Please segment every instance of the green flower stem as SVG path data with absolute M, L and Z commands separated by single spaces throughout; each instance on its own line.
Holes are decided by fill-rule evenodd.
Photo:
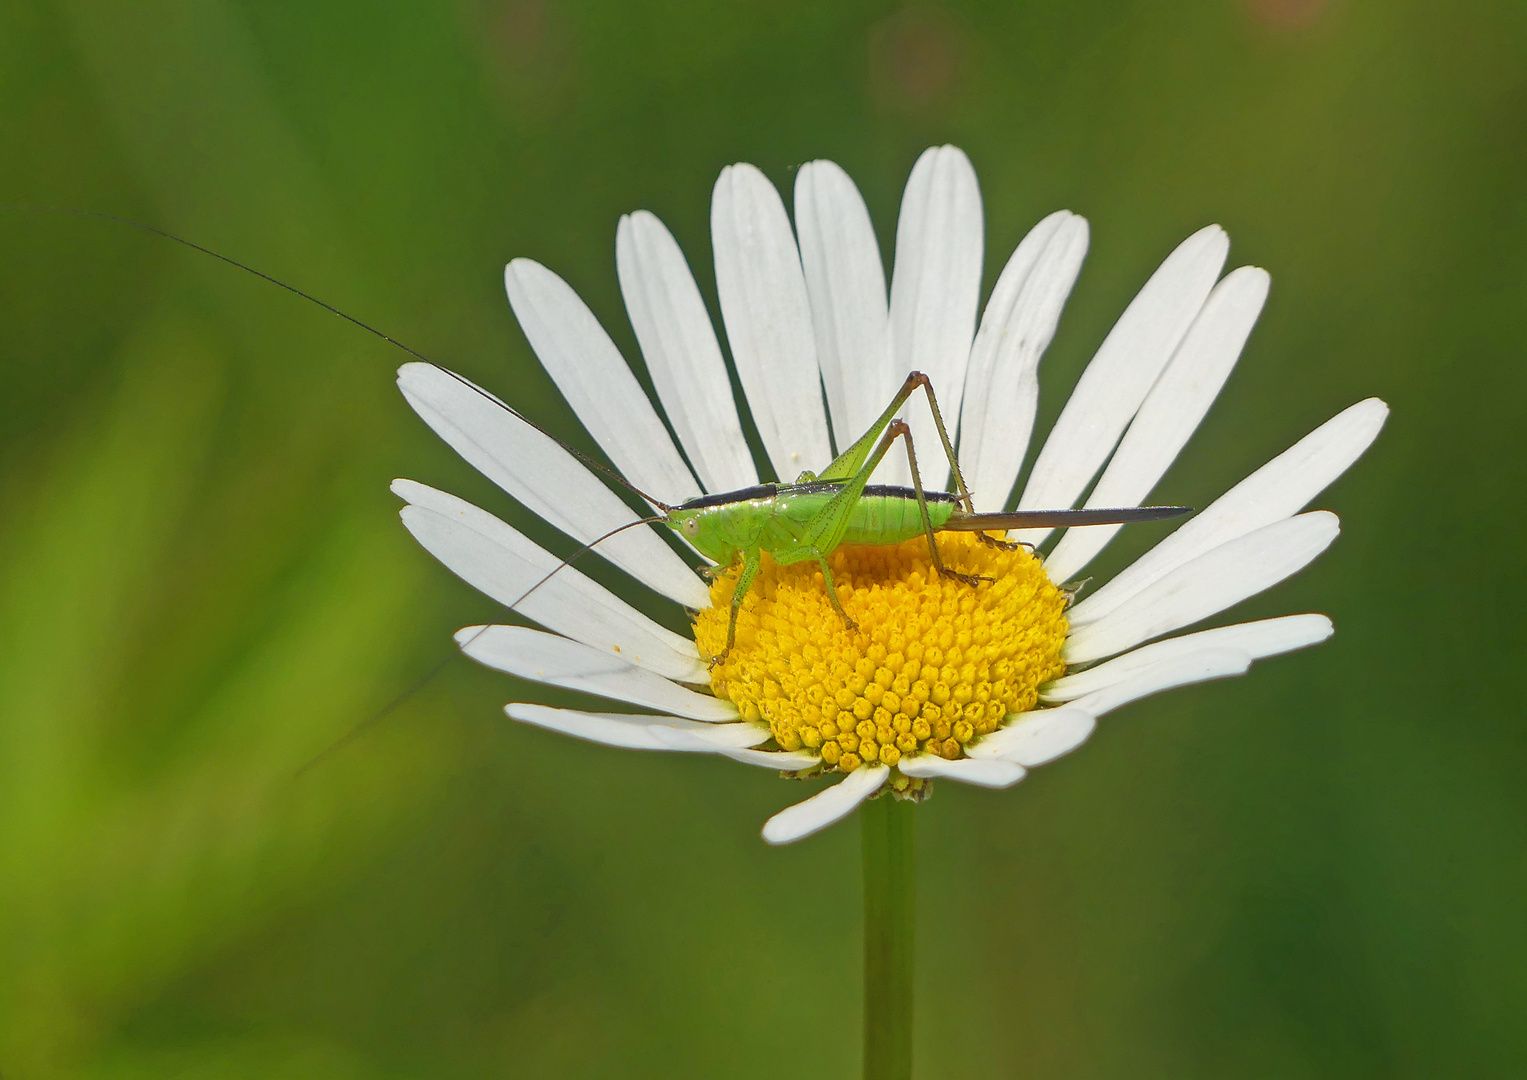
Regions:
M 913 951 L 915 924 L 915 883 L 914 803 L 893 798 L 888 794 L 861 807 L 865 900 L 864 945 L 864 1080 L 909 1080 L 911 1073 L 913 986 Z

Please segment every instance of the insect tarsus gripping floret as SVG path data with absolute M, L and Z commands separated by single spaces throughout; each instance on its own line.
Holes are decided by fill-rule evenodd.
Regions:
M 951 760 L 965 756 L 965 744 L 996 729 L 1008 715 L 1035 707 L 1038 687 L 1065 672 L 1060 650 L 1067 634 L 1064 594 L 1046 577 L 1042 562 L 1027 550 L 1004 550 L 981 544 L 969 535 L 943 536 L 939 546 L 949 568 L 994 579 L 976 588 L 937 574 L 930 563 L 926 540 L 885 546 L 841 546 L 830 559 L 841 605 L 859 626 L 850 631 L 830 607 L 820 571 L 806 563 L 780 567 L 767 556 L 739 614 L 735 647 L 711 671 L 712 692 L 735 703 L 745 718 L 768 723 L 779 748 L 816 753 L 827 770 L 847 773 L 867 763 L 894 766 L 906 755 L 929 752 Z M 712 656 L 723 649 L 736 571 L 712 582 L 712 607 L 696 616 L 696 641 Z M 890 788 L 901 797 L 919 797 L 924 785 L 895 773 Z

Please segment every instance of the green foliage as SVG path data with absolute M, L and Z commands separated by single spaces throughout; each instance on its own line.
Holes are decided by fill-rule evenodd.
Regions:
M 151 220 L 310 290 L 488 385 L 569 438 L 583 438 L 515 329 L 498 282 L 503 261 L 527 254 L 567 277 L 634 358 L 612 266 L 616 216 L 647 206 L 674 228 L 709 297 L 708 189 L 722 164 L 751 159 L 787 188 L 795 163 L 832 156 L 862 185 L 889 259 L 900 184 L 923 145 L 956 142 L 976 163 L 988 216 L 987 283 L 1028 225 L 1062 205 L 1092 220 L 1092 253 L 1042 372 L 1041 431 L 1133 290 L 1187 231 L 1215 219 L 1275 281 L 1271 304 L 1224 396 L 1157 497 L 1199 504 L 1346 404 L 1376 392 L 1395 414 L 1372 454 L 1320 501 L 1343 514 L 1345 536 L 1314 568 L 1243 612 L 1330 611 L 1339 632 L 1326 646 L 1112 716 L 1086 750 L 1004 794 L 941 788 L 919 809 L 918 1076 L 1513 1076 L 1527 1070 L 1527 817 L 1519 681 L 1527 300 L 1527 20 L 1511 2 L 1200 0 L 1190 3 L 616 3 L 494 0 L 408 5 L 180 0 L 17 0 L 0 8 L 0 201 L 87 207 Z M 609 751 L 509 725 L 498 708 L 512 693 L 557 700 L 453 661 L 427 688 L 306 771 L 303 766 L 445 657 L 451 629 L 494 611 L 408 541 L 385 485 L 405 474 L 463 493 L 545 540 L 542 530 L 436 442 L 391 389 L 398 354 L 334 319 L 220 264 L 101 221 L 9 212 L 0 221 L 0 1077 L 15 1078 L 851 1076 L 860 1051 L 858 830 L 843 826 L 784 851 L 758 841 L 758 823 L 802 790 L 723 762 Z M 1105 575 L 1150 542 L 1144 526 L 1099 561 Z

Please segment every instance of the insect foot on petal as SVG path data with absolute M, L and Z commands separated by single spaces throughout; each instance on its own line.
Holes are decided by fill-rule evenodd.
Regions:
M 713 693 L 736 704 L 744 718 L 767 723 L 779 748 L 818 754 L 825 770 L 848 773 L 864 765 L 896 765 L 908 754 L 929 753 L 950 759 L 965 757 L 965 744 L 996 729 L 1008 715 L 1035 707 L 1038 686 L 1065 672 L 1061 652 L 1067 631 L 1065 595 L 1046 577 L 1042 562 L 1028 551 L 993 548 L 968 535 L 940 536 L 941 557 L 956 577 L 947 577 L 931 564 L 926 541 L 920 538 L 897 545 L 838 547 L 829 559 L 839 602 L 858 630 L 846 628 L 826 593 L 821 574 L 806 564 L 779 566 L 767 554 L 738 614 L 735 644 L 709 670 Z M 696 642 L 705 655 L 722 654 L 737 575 L 734 570 L 711 583 L 711 606 L 695 615 Z M 893 772 L 889 790 L 900 798 L 921 798 L 927 783 Z M 971 588 L 965 578 L 986 578 L 980 588 Z

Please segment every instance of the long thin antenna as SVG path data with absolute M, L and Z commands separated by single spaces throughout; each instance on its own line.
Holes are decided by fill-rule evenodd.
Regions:
M 0 210 L 67 215 L 106 221 L 124 225 L 170 241 L 248 273 L 321 308 L 444 373 L 562 447 L 582 463 L 606 475 L 661 511 L 670 512 L 673 507 L 647 494 L 610 467 L 565 442 L 493 394 L 380 329 L 299 288 L 236 259 L 155 226 L 115 214 L 78 208 L 28 204 L 0 204 Z M 379 722 L 438 675 L 445 665 L 486 630 L 486 626 L 436 664 L 424 677 L 390 702 L 317 755 L 294 774 L 294 779 L 300 777 Z M 664 521 L 662 516 L 638 518 L 595 538 L 557 566 L 506 607 L 513 610 L 561 570 L 605 540 L 631 527 Z
M 430 363 L 434 362 L 414 349 L 377 328 L 290 284 L 226 255 L 152 225 L 121 216 L 99 211 L 46 205 L 16 204 L 4 204 L 0 209 L 40 213 L 51 213 L 104 220 L 125 225 L 171 241 L 242 270 L 314 304 L 393 345 L 419 360 Z
M 606 475 L 650 504 L 666 512 L 674 508 L 645 493 L 616 471 L 569 444 L 525 416 L 501 399 L 387 333 L 296 287 L 236 259 L 147 223 L 105 212 L 58 206 L 23 204 L 0 204 L 0 210 L 58 214 L 97 219 L 125 225 L 168 240 L 237 268 L 311 303 L 392 345 L 418 360 L 430 364 L 502 408 L 521 421 L 556 443 L 587 466 Z
M 671 511 L 675 508 L 649 495 L 609 467 L 593 459 L 581 451 L 553 435 L 541 426 L 530 420 L 495 395 L 455 372 L 431 361 L 426 361 L 431 366 L 449 376 L 491 402 L 499 406 L 526 424 L 557 443 L 587 466 L 607 475 L 653 506 L 665 512 Z
M 461 654 L 491 626 L 485 625 L 474 634 L 439 661 L 421 678 L 386 704 L 383 708 L 354 727 L 292 774 L 295 781 L 374 726 L 433 680 L 456 655 Z M 639 525 L 656 523 L 665 520 L 660 516 L 653 516 L 626 523 L 589 542 L 556 566 L 517 598 L 504 606 L 512 612 L 530 596 L 552 579 L 557 573 L 602 542 L 625 530 Z
M 560 571 L 578 558 L 592 550 L 596 545 L 628 529 L 639 525 L 660 523 L 666 520 L 664 516 L 658 515 L 631 521 L 615 528 L 585 544 L 546 574 L 529 589 L 508 606 L 512 609 L 516 608 Z

